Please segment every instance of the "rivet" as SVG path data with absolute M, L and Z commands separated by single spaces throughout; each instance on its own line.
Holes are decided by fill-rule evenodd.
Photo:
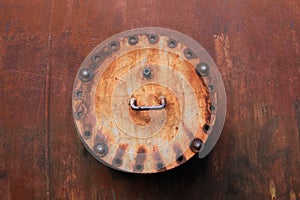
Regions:
M 82 76 L 85 78 L 87 78 L 89 75 L 88 70 L 84 69 L 81 71 Z
M 77 98 L 81 98 L 83 93 L 82 92 L 81 90 L 78 90 L 75 95 L 76 95 Z
M 199 152 L 201 148 L 203 143 L 201 139 L 197 138 L 195 138 L 192 142 L 190 147 L 193 152 Z
M 108 152 L 108 148 L 106 144 L 104 143 L 97 143 L 94 147 L 94 151 L 101 157 L 105 156 Z
M 209 131 L 210 130 L 210 126 L 206 124 L 203 126 L 203 129 L 205 133 Z
M 195 55 L 193 51 L 189 49 L 185 49 L 184 54 L 187 59 L 191 59 L 195 57 Z
M 129 36 L 128 41 L 128 42 L 130 45 L 134 45 L 138 43 L 138 37 L 135 35 L 131 35 L 133 36 Z
M 143 166 L 142 164 L 137 164 L 136 163 L 135 168 L 137 171 L 142 171 L 144 167 Z
M 176 160 L 179 164 L 180 163 L 184 161 L 185 159 L 184 155 L 180 155 Z
M 154 34 L 150 34 L 149 33 L 148 38 L 150 44 L 154 44 L 157 43 L 158 39 L 158 36 Z
M 172 49 L 176 47 L 177 46 L 177 42 L 175 40 L 171 39 L 169 39 L 168 43 L 168 47 Z
M 203 76 L 204 76 L 208 75 L 209 71 L 209 68 L 207 64 L 203 63 L 199 63 L 196 67 L 196 71 L 198 75 Z
M 92 57 L 92 61 L 95 63 L 97 63 L 100 59 L 100 55 L 96 54 L 95 53 Z
M 214 111 L 215 110 L 215 106 L 214 105 L 210 105 L 210 107 L 209 107 L 211 111 Z
M 83 114 L 82 111 L 80 111 L 76 113 L 77 118 L 80 119 L 81 118 Z
M 146 78 L 150 78 L 151 76 L 151 69 L 149 67 L 145 67 L 143 70 L 143 76 Z
M 121 158 L 117 158 L 113 160 L 115 161 L 114 162 L 116 166 L 121 166 L 123 162 Z
M 81 69 L 79 72 L 79 79 L 84 82 L 90 81 L 93 77 L 93 76 L 92 72 L 88 69 L 84 68 L 85 69 Z
M 156 166 L 158 171 L 159 170 L 160 170 L 164 168 L 164 164 L 160 162 L 159 163 L 158 162 Z
M 213 93 L 214 89 L 215 88 L 211 85 L 208 85 L 208 89 L 209 93 Z
M 119 45 L 118 42 L 114 41 L 113 43 L 112 41 L 109 45 L 110 49 L 113 51 L 119 50 L 118 49 Z
M 85 131 L 84 134 L 85 137 L 88 138 L 91 136 L 91 132 L 89 131 Z

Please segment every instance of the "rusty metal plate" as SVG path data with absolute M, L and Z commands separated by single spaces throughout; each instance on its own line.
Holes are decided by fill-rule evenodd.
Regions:
M 78 72 L 74 85 L 72 98 L 74 119 L 78 134 L 84 145 L 97 160 L 115 169 L 128 172 L 141 173 L 155 173 L 171 169 L 182 164 L 197 153 L 202 157 L 208 154 L 218 140 L 224 123 L 226 107 L 226 98 L 224 86 L 219 72 L 214 62 L 202 46 L 192 39 L 181 33 L 167 29 L 159 28 L 141 28 L 127 31 L 114 36 L 106 40 L 96 47 L 84 60 Z

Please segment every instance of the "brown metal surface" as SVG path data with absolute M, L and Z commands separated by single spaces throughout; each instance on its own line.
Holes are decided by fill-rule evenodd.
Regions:
M 223 126 L 225 118 L 226 100 L 223 83 L 215 64 L 202 46 L 184 34 L 167 29 L 159 28 L 143 28 L 126 31 L 110 38 L 96 47 L 86 58 L 80 68 L 76 77 L 73 92 L 73 107 L 74 119 L 79 136 L 86 147 L 95 158 L 113 168 L 123 171 L 139 173 L 153 173 L 168 170 L 180 165 L 191 158 L 196 152 L 209 151 L 205 149 L 207 138 L 214 134 L 219 137 L 220 132 L 213 131 L 216 120 L 220 122 L 218 126 Z M 140 106 L 155 105 L 160 105 L 160 97 L 165 97 L 166 105 L 163 109 L 147 110 L 139 110 L 138 106 L 134 105 L 136 100 Z M 204 144 L 196 149 L 190 148 L 193 141 L 198 139 Z M 129 103 L 132 98 L 134 102 Z M 219 108 L 219 104 L 224 106 Z M 137 109 L 132 109 L 132 105 Z
M 32 0 L 23 1 L 15 0 L 1 0 L 0 5 L 0 158 L 0 199 L 231 199 L 261 199 L 300 200 L 300 194 L 300 54 L 300 2 L 296 0 L 263 1 L 259 0 L 244 1 L 194 0 L 189 1 L 175 0 L 113 0 L 109 1 L 103 0 L 59 0 L 48 1 Z M 204 47 L 216 62 L 224 81 L 227 97 L 227 111 L 226 122 L 220 139 L 208 157 L 201 159 L 194 157 L 181 166 L 167 172 L 143 176 L 118 172 L 100 164 L 87 152 L 76 134 L 72 115 L 71 94 L 78 67 L 91 49 L 110 36 L 128 29 L 151 26 L 164 27 L 179 31 L 193 38 Z

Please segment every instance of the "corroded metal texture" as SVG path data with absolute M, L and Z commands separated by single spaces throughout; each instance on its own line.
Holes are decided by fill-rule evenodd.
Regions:
M 180 165 L 191 158 L 194 154 L 199 152 L 203 158 L 211 149 L 218 139 L 225 120 L 226 98 L 223 83 L 218 70 L 211 58 L 201 45 L 184 34 L 167 29 L 159 28 L 142 28 L 124 32 L 110 38 L 99 45 L 89 54 L 83 62 L 76 77 L 73 92 L 73 109 L 74 119 L 79 136 L 86 147 L 95 158 L 113 168 L 128 172 L 143 173 L 153 173 L 168 170 Z M 209 137 L 216 138 L 210 144 L 206 142 Z
M 187 1 L 177 0 L 61 0 L 46 1 L 36 0 L 0 0 L 0 7 L 0 199 L 155 199 L 273 199 L 300 199 L 300 93 L 300 1 L 294 0 L 263 1 L 259 0 L 244 1 L 194 0 Z M 208 157 L 199 160 L 196 156 L 177 168 L 163 173 L 144 175 L 121 173 L 102 165 L 87 152 L 76 133 L 72 116 L 71 93 L 78 68 L 91 49 L 110 36 L 129 29 L 148 26 L 164 27 L 179 31 L 193 38 L 203 46 L 216 62 L 225 84 L 227 97 L 227 113 L 225 126 L 218 142 Z

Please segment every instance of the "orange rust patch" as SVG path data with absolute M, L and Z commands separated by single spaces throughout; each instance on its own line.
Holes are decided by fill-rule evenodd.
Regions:
M 119 144 L 119 148 L 123 150 L 126 150 L 128 146 L 128 144 Z
M 137 153 L 146 153 L 146 149 L 143 147 L 139 147 L 137 151 Z

